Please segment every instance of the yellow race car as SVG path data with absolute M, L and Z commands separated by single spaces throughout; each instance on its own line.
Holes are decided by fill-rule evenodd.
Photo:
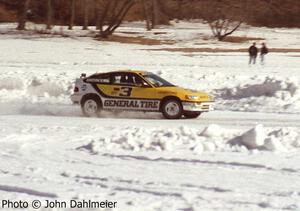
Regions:
M 81 104 L 82 111 L 85 116 L 98 116 L 101 110 L 125 110 L 151 112 L 162 112 L 163 116 L 168 119 L 178 119 L 184 116 L 187 118 L 196 118 L 203 112 L 207 112 L 213 109 L 214 102 L 213 98 L 206 93 L 185 89 L 174 85 L 157 75 L 150 72 L 140 71 L 113 71 L 115 72 L 99 73 L 87 77 L 83 73 L 80 78 L 76 79 L 74 93 L 71 97 L 72 102 Z

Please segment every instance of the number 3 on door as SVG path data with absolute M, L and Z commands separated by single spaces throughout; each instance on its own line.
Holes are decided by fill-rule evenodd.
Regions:
M 121 90 L 119 96 L 126 97 L 127 97 L 131 96 L 132 88 L 128 87 L 121 87 Z

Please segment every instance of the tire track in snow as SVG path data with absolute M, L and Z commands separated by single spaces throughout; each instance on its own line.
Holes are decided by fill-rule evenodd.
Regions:
M 253 112 L 241 112 L 217 111 L 209 112 L 197 119 L 164 120 L 159 113 L 126 112 L 125 111 L 118 114 L 104 110 L 102 116 L 98 118 L 90 118 L 90 122 L 96 120 L 99 122 L 103 121 L 105 125 L 108 119 L 112 121 L 113 126 L 131 126 L 133 122 L 135 125 L 141 123 L 141 125 L 151 126 L 156 125 L 162 121 L 168 122 L 168 126 L 179 126 L 183 125 L 188 126 L 206 126 L 210 124 L 216 124 L 227 127 L 235 126 L 240 127 L 252 127 L 258 124 L 262 124 L 266 127 L 300 127 L 300 115 L 294 114 L 277 114 Z M 83 117 L 80 110 L 80 106 L 76 106 L 69 104 L 50 104 L 52 105 L 41 104 L 15 105 L 0 103 L 0 107 L 4 112 L 0 112 L 0 116 L 16 115 L 29 116 L 42 116 L 46 117 L 49 116 L 66 117 L 66 119 L 76 117 L 87 120 L 87 118 Z
M 56 198 L 58 197 L 57 195 L 52 193 L 42 192 L 31 189 L 25 188 L 14 186 L 0 185 L 0 191 L 8 192 L 21 193 L 29 195 L 37 196 L 42 197 L 52 198 Z
M 193 159 L 173 158 L 165 158 L 161 157 L 155 158 L 151 158 L 144 156 L 123 155 L 118 155 L 106 153 L 105 153 L 101 156 L 113 158 L 118 158 L 124 160 L 130 160 L 130 159 L 142 161 L 153 162 L 164 162 L 179 163 L 200 164 L 215 165 L 219 166 L 232 167 L 241 167 L 255 169 L 260 169 L 268 171 L 283 172 L 292 173 L 290 174 L 299 173 L 299 170 L 287 168 L 275 169 L 277 168 L 269 167 L 264 165 L 258 164 L 245 163 L 235 162 L 215 161 L 203 160 L 197 159 Z
M 149 182 L 144 183 L 139 180 L 131 180 L 119 178 L 98 177 L 92 176 L 87 176 L 77 175 L 72 178 L 76 180 L 75 182 L 93 186 L 100 186 L 101 188 L 110 189 L 114 191 L 126 191 L 138 193 L 145 193 L 154 195 L 158 196 L 177 197 L 182 197 L 181 191 L 177 193 L 177 190 L 188 189 L 185 191 L 189 191 L 197 189 L 199 191 L 206 191 L 219 193 L 232 192 L 232 190 L 218 187 L 214 187 L 202 185 L 195 185 L 187 183 L 181 184 L 177 187 L 170 183 L 162 182 L 159 183 Z M 171 190 L 169 191 L 157 191 L 163 188 L 165 190 Z M 64 174 L 62 176 L 70 178 L 68 175 Z

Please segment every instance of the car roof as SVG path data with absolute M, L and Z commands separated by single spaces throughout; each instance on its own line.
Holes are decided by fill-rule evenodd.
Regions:
M 148 73 L 147 71 L 135 70 L 118 70 L 118 71 L 102 72 L 100 72 L 93 74 L 93 76 L 98 75 L 106 74 L 121 73 L 130 73 L 143 74 Z
M 110 73 L 116 72 L 120 72 L 131 73 L 142 74 L 146 73 L 146 71 L 136 70 L 122 70 L 118 71 L 114 71 Z

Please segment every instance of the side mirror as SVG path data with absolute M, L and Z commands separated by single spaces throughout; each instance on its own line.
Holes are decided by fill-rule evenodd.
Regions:
M 135 85 L 138 87 L 143 88 L 149 88 L 150 86 L 146 84 L 140 83 Z

